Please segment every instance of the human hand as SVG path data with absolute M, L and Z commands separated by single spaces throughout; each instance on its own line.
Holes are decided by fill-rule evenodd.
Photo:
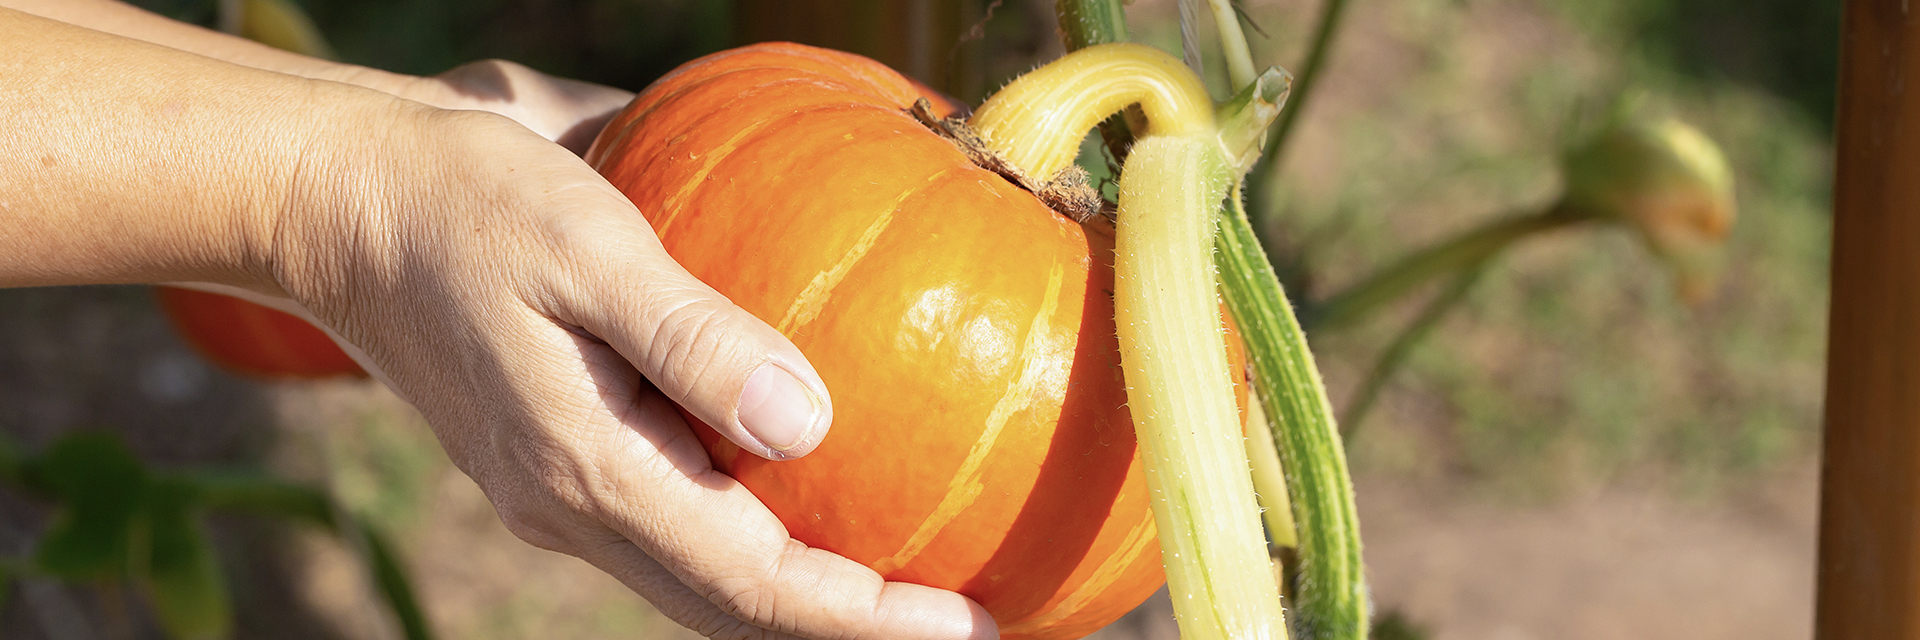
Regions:
M 209 282 L 287 301 L 356 348 L 372 373 L 421 410 L 456 463 L 484 489 L 511 530 L 534 544 L 579 556 L 622 580 L 681 623 L 720 638 L 993 638 L 998 632 L 984 610 L 956 593 L 884 580 L 853 561 L 792 541 L 783 525 L 744 487 L 713 468 L 673 401 L 752 453 L 769 456 L 802 456 L 822 439 L 831 421 L 831 403 L 819 379 L 792 343 L 694 279 L 670 259 L 636 209 L 577 157 L 506 117 L 475 111 L 449 111 L 301 73 L 311 62 L 253 48 L 226 51 L 261 66 L 236 64 L 0 8 L 0 75 L 15 81 L 0 103 L 0 127 L 37 134 L 0 139 L 0 199 L 0 286 L 151 282 Z M 164 30 L 186 45 L 207 44 L 198 34 Z
M 579 557 L 622 580 L 682 625 L 718 638 L 994 638 L 998 632 L 985 610 L 956 593 L 884 580 L 869 568 L 791 539 L 783 525 L 744 487 L 712 467 L 701 445 L 670 403 L 677 403 L 749 452 L 772 458 L 803 456 L 822 440 L 831 421 L 831 399 L 805 357 L 785 338 L 689 275 L 667 256 L 639 211 L 579 159 L 502 116 L 391 101 L 373 113 L 341 112 L 335 125 L 356 135 L 330 136 L 307 152 L 268 250 L 277 287 L 331 330 L 364 351 L 375 375 L 422 411 L 456 464 L 481 486 L 510 530 L 532 544 Z

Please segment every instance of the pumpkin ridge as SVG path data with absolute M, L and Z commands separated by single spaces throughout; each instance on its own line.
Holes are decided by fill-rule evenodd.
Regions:
M 949 167 L 929 176 L 923 183 L 905 191 L 871 224 L 844 256 L 831 267 L 818 273 L 795 298 L 775 329 L 785 335 L 790 335 L 816 318 L 829 300 L 832 291 L 857 264 L 864 259 L 883 233 L 890 227 L 895 216 L 907 201 L 940 181 L 956 176 L 956 167 Z
M 834 80 L 846 80 L 814 69 L 766 64 L 725 69 L 672 88 L 657 96 L 647 94 L 656 86 L 665 86 L 687 69 L 680 69 L 655 81 L 641 95 L 651 98 L 637 110 L 620 114 L 617 119 L 618 129 L 597 138 L 586 157 L 590 165 L 598 169 L 605 150 L 619 146 L 630 136 L 634 128 L 647 120 L 647 116 L 692 92 L 723 80 L 731 80 L 734 74 L 758 71 L 788 72 L 792 74 L 804 74 L 815 78 L 788 77 L 772 83 L 763 83 L 749 89 L 742 96 L 763 90 L 771 86 L 811 81 L 819 85 L 853 95 L 867 97 L 891 105 L 894 96 L 886 95 L 884 90 L 869 91 L 882 88 L 871 85 L 861 86 Z
M 1048 284 L 1039 310 L 1030 324 L 1021 349 L 1025 362 L 1016 378 L 989 413 L 986 426 L 949 484 L 948 490 L 934 510 L 918 527 L 899 551 L 874 563 L 874 570 L 884 575 L 907 565 L 934 540 L 936 536 L 977 500 L 984 488 L 982 477 L 986 460 L 1007 424 L 1015 414 L 1033 404 L 1038 378 L 1048 373 L 1040 353 L 1052 325 L 1052 317 L 1058 309 L 1064 271 L 1059 264 L 1050 267 Z
M 1021 619 L 1002 622 L 1002 633 L 1034 633 L 1079 613 L 1087 603 L 1105 594 L 1106 590 L 1121 578 L 1129 574 L 1128 570 L 1150 546 L 1157 544 L 1157 527 L 1152 514 L 1148 512 L 1140 523 L 1135 525 L 1115 550 L 1074 589 L 1049 607 L 1038 610 Z
M 715 92 L 721 92 L 732 105 L 717 109 L 703 109 L 699 115 L 666 125 L 644 118 L 623 119 L 615 123 L 623 128 L 611 135 L 616 141 L 610 148 L 631 148 L 629 152 L 648 150 L 651 157 L 637 167 L 641 175 L 652 175 L 656 165 L 671 163 L 673 154 L 668 152 L 678 139 L 718 121 L 724 123 L 731 118 L 745 117 L 756 122 L 746 128 L 756 128 L 759 121 L 803 113 L 818 113 L 817 108 L 832 106 L 870 106 L 880 109 L 889 109 L 884 101 L 850 91 L 842 85 L 783 75 L 769 82 L 754 77 L 755 85 L 742 91 L 734 91 L 722 86 L 709 91 L 712 79 L 703 79 L 685 86 L 673 99 L 660 102 L 657 106 L 673 110 L 680 101 L 685 100 L 701 103 Z M 798 102 L 800 111 L 768 112 L 764 105 L 747 100 L 771 89 L 803 86 L 820 92 L 808 101 Z M 737 70 L 742 73 L 758 71 L 783 72 L 788 70 L 766 67 Z M 642 135 L 641 140 L 629 146 L 628 138 L 637 133 Z M 758 141 L 735 139 L 723 144 L 744 144 Z M 733 106 L 744 102 L 747 106 Z
M 788 42 L 766 42 L 743 47 L 736 51 L 756 53 L 772 58 L 789 58 L 819 63 L 860 81 L 878 92 L 875 96 L 891 101 L 902 98 L 889 88 L 904 88 L 909 96 L 919 93 L 917 88 L 907 81 L 889 83 L 884 81 L 889 75 L 899 79 L 898 73 L 882 64 L 858 55 Z M 819 74 L 817 69 L 800 66 L 768 65 L 776 67 Z
M 661 201 L 665 217 L 655 226 L 657 235 L 664 241 L 668 238 L 669 229 L 685 209 L 685 203 L 704 187 L 713 171 L 736 151 L 759 142 L 765 136 L 779 133 L 783 127 L 779 126 L 799 118 L 838 110 L 855 111 L 863 109 L 886 110 L 866 102 L 850 101 L 817 104 L 787 112 L 778 117 L 760 120 L 740 130 L 721 144 L 707 149 L 701 158 L 702 166 L 688 176 L 675 193 Z

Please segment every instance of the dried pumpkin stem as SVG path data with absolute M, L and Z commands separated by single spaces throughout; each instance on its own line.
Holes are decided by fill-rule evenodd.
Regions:
M 1143 135 L 1134 145 L 1121 175 L 1115 245 L 1115 301 L 1123 368 L 1174 607 L 1183 637 L 1190 640 L 1287 638 L 1277 582 L 1267 554 L 1224 343 L 1213 260 L 1216 210 L 1238 178 L 1239 158 L 1224 145 L 1203 86 L 1177 59 L 1150 47 L 1121 44 L 1086 48 L 1016 80 L 979 110 L 971 122 L 997 152 L 1030 173 L 1048 176 L 1070 162 L 1085 132 L 1106 116 L 1135 103 L 1149 116 Z

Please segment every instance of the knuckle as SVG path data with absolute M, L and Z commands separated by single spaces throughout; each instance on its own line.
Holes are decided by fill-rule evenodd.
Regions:
M 720 611 L 715 611 L 695 623 L 687 626 L 703 636 L 715 640 L 763 640 L 776 636 L 767 630 L 749 622 Z
M 809 572 L 792 562 L 805 547 L 792 542 L 784 548 L 769 554 L 767 562 L 758 570 L 757 575 L 746 574 L 714 583 L 714 592 L 708 597 L 725 613 L 773 636 L 785 636 L 781 631 L 794 632 L 802 627 L 811 629 L 810 633 L 826 632 L 846 638 L 853 630 L 842 624 L 821 624 L 822 620 L 802 620 L 806 615 L 796 611 L 815 611 L 814 617 L 834 618 L 835 614 L 826 610 L 817 610 L 807 594 L 816 593 L 827 585 L 821 583 L 820 576 L 807 576 Z
M 724 345 L 732 332 L 733 311 L 731 304 L 706 295 L 687 295 L 678 304 L 661 314 L 660 326 L 650 347 L 650 356 L 660 373 L 669 379 L 667 383 L 685 389 L 705 381 L 716 365 L 728 360 Z
M 568 537 L 561 527 L 556 526 L 556 519 L 538 511 L 525 508 L 512 508 L 505 506 L 497 506 L 496 510 L 504 527 L 517 538 L 533 546 L 552 551 L 565 552 L 568 545 Z
M 728 594 L 723 601 L 716 603 L 733 617 L 761 626 L 770 626 L 775 623 L 776 600 L 769 589 L 757 582 L 750 582 Z
M 518 464 L 524 471 L 531 489 L 535 490 L 538 498 L 574 512 L 588 512 L 594 507 L 589 490 L 597 473 L 588 465 L 556 447 L 548 446 L 531 445 L 514 449 Z

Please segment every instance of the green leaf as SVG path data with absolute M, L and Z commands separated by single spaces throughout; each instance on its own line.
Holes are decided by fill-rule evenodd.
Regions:
M 0 558 L 0 611 L 4 611 L 6 604 L 14 579 L 23 573 L 23 560 L 10 557 Z
M 51 495 L 60 505 L 53 524 L 36 549 L 34 560 L 39 569 L 54 576 L 70 580 L 111 579 L 126 569 L 129 533 L 141 505 L 147 475 L 141 465 L 117 435 L 103 433 L 76 433 L 60 439 L 27 468 L 28 483 Z
M 162 627 L 174 640 L 214 640 L 230 637 L 232 630 L 233 610 L 230 596 L 210 545 L 191 508 L 193 489 L 177 481 L 160 481 L 151 484 L 148 503 L 146 562 L 140 577 Z
M 24 485 L 25 481 L 24 474 L 26 463 L 26 455 L 17 442 L 5 434 L 0 433 L 0 483 L 15 485 Z
M 230 470 L 202 470 L 193 472 L 187 478 L 198 490 L 198 502 L 206 508 L 238 511 L 257 515 L 293 519 L 331 529 L 335 526 L 330 498 L 321 490 L 264 476 L 254 472 Z

